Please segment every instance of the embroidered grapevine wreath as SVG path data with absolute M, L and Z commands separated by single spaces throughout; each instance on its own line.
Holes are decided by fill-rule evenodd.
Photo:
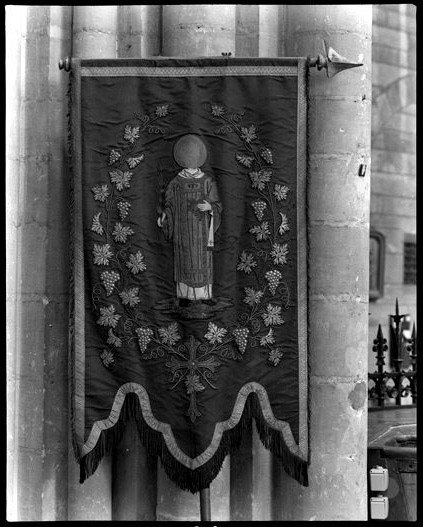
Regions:
M 266 353 L 266 360 L 269 366 L 276 367 L 282 363 L 283 347 L 275 341 L 274 328 L 284 324 L 283 312 L 289 309 L 289 289 L 283 278 L 283 268 L 287 263 L 289 248 L 284 238 L 289 229 L 288 219 L 283 209 L 289 193 L 289 187 L 272 182 L 273 155 L 271 149 L 260 141 L 256 125 L 242 126 L 243 113 L 229 113 L 223 105 L 210 104 L 211 115 L 222 124 L 214 132 L 219 135 L 233 133 L 238 136 L 240 146 L 235 161 L 245 172 L 257 197 L 250 203 L 257 222 L 249 228 L 251 245 L 243 249 L 236 264 L 237 271 L 244 274 L 249 285 L 244 287 L 243 310 L 237 317 L 237 324 L 224 327 L 210 321 L 204 321 L 203 341 L 191 336 L 183 342 L 177 321 L 165 326 L 156 326 L 142 309 L 141 295 L 148 265 L 142 251 L 131 248 L 131 239 L 135 233 L 126 222 L 131 212 L 131 203 L 126 193 L 147 155 L 139 149 L 138 142 L 143 133 L 163 134 L 164 130 L 156 123 L 169 114 L 168 104 L 156 106 L 153 116 L 135 114 L 137 123 L 126 124 L 123 131 L 124 147 L 111 149 L 108 154 L 109 182 L 102 181 L 91 189 L 99 210 L 93 215 L 91 229 L 98 237 L 92 244 L 92 261 L 98 268 L 99 281 L 93 286 L 92 299 L 98 325 L 103 327 L 105 345 L 99 356 L 104 367 L 111 370 L 116 367 L 116 358 L 130 341 L 137 341 L 141 361 L 166 358 L 165 366 L 170 374 L 170 391 L 183 384 L 191 400 L 187 413 L 193 423 L 201 414 L 197 406 L 196 394 L 210 388 L 215 390 L 214 376 L 223 359 L 241 361 L 248 346 Z

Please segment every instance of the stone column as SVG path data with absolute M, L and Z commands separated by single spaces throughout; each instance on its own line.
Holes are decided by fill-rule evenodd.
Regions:
M 309 470 L 309 488 L 302 487 L 276 468 L 273 498 L 274 520 L 367 520 L 366 466 L 367 450 L 367 373 L 368 305 L 369 225 L 370 175 L 369 169 L 371 90 L 371 5 L 289 5 L 287 9 L 288 32 L 286 42 L 288 56 L 315 56 L 322 51 L 323 37 L 339 53 L 355 62 L 363 62 L 364 66 L 339 73 L 336 77 L 328 79 L 323 71 L 311 70 L 309 82 L 309 167 L 308 190 L 309 282 L 310 430 L 311 463 Z M 360 178 L 359 169 L 362 164 L 368 165 L 365 176 Z
M 163 5 L 163 45 L 162 52 L 164 56 L 180 57 L 221 56 L 221 52 L 230 52 L 235 53 L 235 5 Z M 158 477 L 158 497 L 157 520 L 162 521 L 170 520 L 183 521 L 200 521 L 199 494 L 193 494 L 182 491 L 170 481 L 160 465 Z M 212 483 L 210 488 L 212 521 L 229 521 L 229 460 L 227 457 L 218 476 Z
M 236 26 L 235 49 L 235 57 L 254 57 L 258 56 L 259 48 L 259 5 L 254 5 L 236 4 Z
M 28 464 L 28 452 L 21 452 L 20 417 L 26 418 L 24 405 L 20 396 L 21 380 L 21 354 L 23 347 L 23 334 L 22 319 L 23 315 L 22 288 L 22 247 L 21 242 L 23 230 L 22 213 L 25 183 L 22 128 L 20 124 L 22 118 L 21 99 L 25 94 L 25 39 L 27 19 L 27 6 L 10 6 L 6 7 L 6 95 L 7 99 L 6 112 L 6 247 L 7 252 L 6 267 L 6 280 L 7 368 L 7 521 L 38 520 L 41 516 L 28 516 L 21 513 L 21 501 L 31 501 L 27 487 L 23 492 L 21 473 L 19 463 Z M 36 513 L 40 514 L 40 504 L 35 502 Z
M 117 58 L 145 58 L 160 55 L 161 49 L 161 5 L 118 5 L 118 12 Z
M 73 448 L 69 442 L 69 490 L 68 519 L 72 521 L 95 520 L 112 520 L 112 491 L 111 458 L 108 454 L 103 459 L 96 472 L 81 485 L 79 481 L 79 466 L 74 459 Z M 117 6 L 73 6 L 73 56 L 81 58 L 116 58 L 117 40 Z
M 47 212 L 46 221 L 46 286 L 44 302 L 45 318 L 44 349 L 44 385 L 43 462 L 42 511 L 42 521 L 62 521 L 67 519 L 68 490 L 67 486 L 68 472 L 69 383 L 68 379 L 69 267 L 69 213 L 68 215 L 70 180 L 67 153 L 67 97 L 68 75 L 60 71 L 57 65 L 60 58 L 71 54 L 71 6 L 48 6 L 49 23 L 41 29 L 47 33 L 45 44 L 48 54 L 45 63 L 48 101 L 46 107 L 38 109 L 46 118 L 35 120 L 37 130 L 41 123 L 46 128 L 48 139 L 44 144 L 45 154 L 48 164 L 47 179 L 48 183 L 46 199 L 43 205 Z
M 65 461 L 67 454 L 67 404 L 66 389 L 67 377 L 66 340 L 62 332 L 66 333 L 67 317 L 62 311 L 67 302 L 61 265 L 66 258 L 65 244 L 59 240 L 63 233 L 63 220 L 60 216 L 60 200 L 66 192 L 62 193 L 63 167 L 61 140 L 65 136 L 61 126 L 63 122 L 62 104 L 64 96 L 61 92 L 57 72 L 51 72 L 53 51 L 59 51 L 62 40 L 61 27 L 48 6 L 10 6 L 13 20 L 9 19 L 9 33 L 13 59 L 11 83 L 15 83 L 10 101 L 8 126 L 12 126 L 9 137 L 14 165 L 8 165 L 9 174 L 13 181 L 7 205 L 14 211 L 7 219 L 11 222 L 12 244 L 9 293 L 14 308 L 8 350 L 13 358 L 13 366 L 8 380 L 14 392 L 11 410 L 15 414 L 10 432 L 13 436 L 16 466 L 11 484 L 13 491 L 13 519 L 23 521 L 35 521 L 66 518 L 67 469 Z M 49 511 L 45 518 L 47 502 Z M 57 57 L 53 61 L 57 69 Z
M 200 4 L 180 5 L 163 5 L 163 49 L 162 53 L 164 56 L 183 57 L 214 56 L 221 56 L 222 51 L 235 53 L 235 5 L 217 4 Z

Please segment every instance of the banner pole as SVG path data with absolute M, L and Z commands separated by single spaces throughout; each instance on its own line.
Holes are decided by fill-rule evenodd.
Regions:
M 203 521 L 211 521 L 211 517 L 210 494 L 210 488 L 208 487 L 201 490 L 200 491 L 200 520 Z

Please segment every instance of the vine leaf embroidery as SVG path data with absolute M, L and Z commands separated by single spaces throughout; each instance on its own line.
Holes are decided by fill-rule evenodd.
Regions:
M 164 328 L 158 328 L 158 332 L 161 338 L 162 343 L 172 346 L 181 339 L 178 330 L 178 326 L 176 322 L 175 322 Z
M 123 134 L 124 139 L 131 143 L 133 145 L 140 136 L 140 127 L 132 127 L 128 125 L 126 125 L 124 131 L 124 136 Z
M 92 225 L 91 230 L 95 232 L 100 235 L 103 235 L 104 231 L 104 229 L 100 221 L 100 218 L 101 212 L 99 212 L 93 216 Z
M 109 261 L 110 259 L 113 255 L 109 244 L 104 244 L 102 245 L 98 244 L 94 244 L 93 251 L 94 260 L 94 264 L 99 265 L 109 265 Z
M 130 169 L 133 169 L 137 167 L 144 159 L 144 153 L 140 153 L 140 154 L 133 157 L 128 157 L 127 162 L 128 165 Z
M 115 307 L 112 305 L 100 308 L 100 316 L 97 322 L 99 325 L 106 326 L 114 328 L 116 327 L 121 316 L 120 314 L 115 313 Z
M 113 333 L 113 329 L 111 328 L 110 327 L 108 334 L 108 336 L 107 343 L 112 345 L 116 347 L 121 347 L 122 345 L 122 340 Z

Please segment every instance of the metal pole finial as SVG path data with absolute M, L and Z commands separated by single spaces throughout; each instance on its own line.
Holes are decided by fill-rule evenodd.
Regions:
M 358 67 L 363 65 L 363 63 L 355 63 L 337 53 L 332 47 L 327 44 L 325 40 L 323 40 L 323 44 L 325 56 L 320 54 L 315 58 L 309 59 L 309 67 L 317 67 L 317 70 L 326 69 L 326 73 L 328 78 L 334 77 L 335 75 L 344 70 L 347 69 Z

